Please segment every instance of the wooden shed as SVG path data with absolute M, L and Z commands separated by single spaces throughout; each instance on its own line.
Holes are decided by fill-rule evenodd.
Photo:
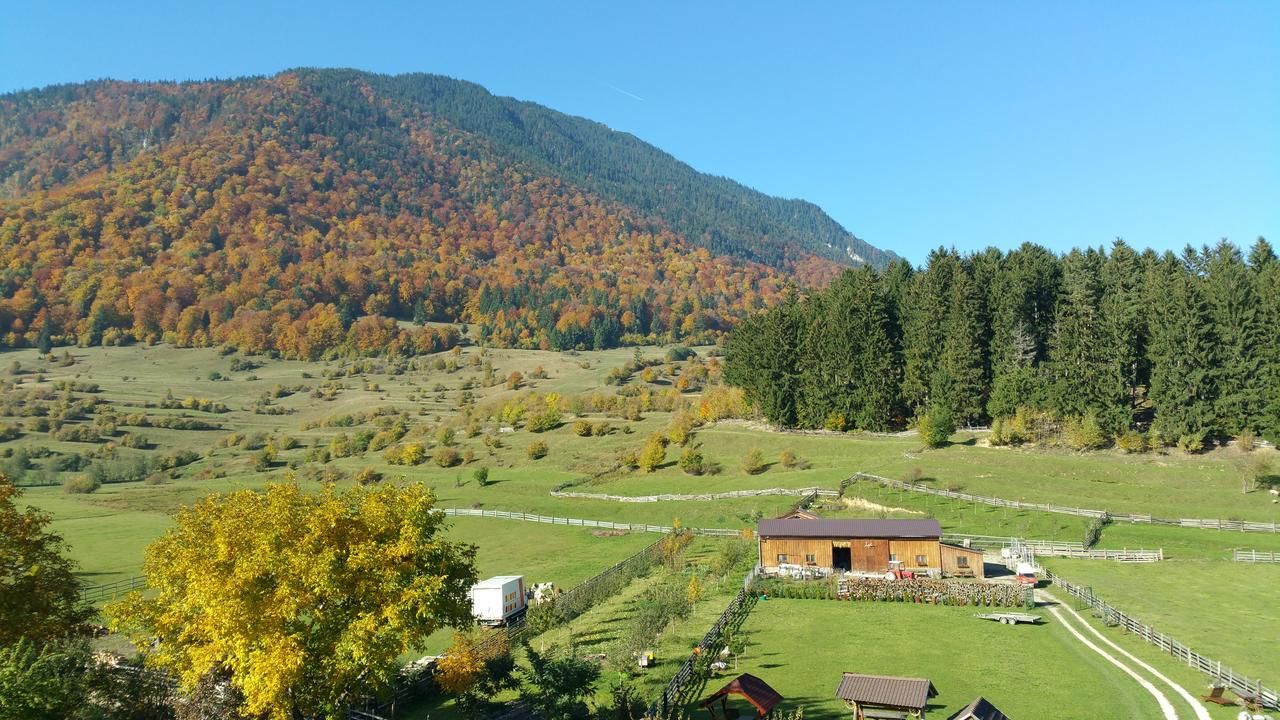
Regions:
M 929 679 L 859 674 L 845 672 L 834 695 L 844 701 L 853 712 L 853 720 L 918 720 L 926 715 L 928 699 L 937 696 L 936 690 Z
M 761 679 L 748 673 L 740 675 L 701 702 L 699 706 L 707 709 L 715 720 L 728 720 L 729 713 L 726 703 L 728 696 L 737 695 L 747 700 L 755 709 L 757 717 L 764 718 L 783 700 L 782 696 Z M 718 700 L 720 704 L 720 715 L 716 713 L 715 704 Z
M 981 551 L 941 544 L 941 529 L 937 520 L 822 519 L 781 518 L 761 521 L 758 528 L 759 564 L 766 569 L 775 569 L 783 565 L 795 565 L 840 571 L 886 572 L 894 567 L 921 573 L 930 572 L 984 577 Z

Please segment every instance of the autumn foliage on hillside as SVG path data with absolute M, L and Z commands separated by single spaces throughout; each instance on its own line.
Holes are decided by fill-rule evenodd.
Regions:
M 550 349 L 606 347 L 622 343 L 710 340 L 734 319 L 771 303 L 785 283 L 776 270 L 695 247 L 660 222 L 506 158 L 485 141 L 376 91 L 357 77 L 285 74 L 270 79 L 173 85 L 105 82 L 0 96 L 0 343 L 5 347 L 166 341 L 181 346 L 227 344 L 249 352 L 276 351 L 287 357 L 314 358 L 337 353 L 413 353 L 440 350 L 458 341 L 455 332 L 427 322 L 470 322 L 484 341 L 497 345 Z M 810 261 L 808 276 L 818 280 L 832 273 L 826 261 Z

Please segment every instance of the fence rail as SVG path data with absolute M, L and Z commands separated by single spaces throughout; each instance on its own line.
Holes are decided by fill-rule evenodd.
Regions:
M 526 513 L 468 508 L 446 508 L 442 510 L 447 516 L 464 517 L 484 517 L 510 519 L 556 525 L 622 530 L 633 532 L 669 533 L 673 531 L 674 527 L 634 523 L 618 523 L 607 521 L 535 515 Z M 684 528 L 696 534 L 710 536 L 739 537 L 743 530 L 727 528 Z
M 1235 548 L 1231 559 L 1235 562 L 1254 563 L 1280 563 L 1280 552 L 1270 552 Z
M 1150 515 L 1138 514 L 1111 513 L 1105 510 L 1059 506 L 1048 503 L 1033 503 L 974 494 L 931 487 L 926 485 L 895 480 L 858 471 L 848 479 L 854 482 L 861 480 L 878 483 L 888 487 L 999 507 L 1030 510 L 1098 519 L 1196 528 L 1251 532 L 1261 532 L 1280 533 L 1280 523 L 1272 522 L 1268 523 L 1236 520 L 1185 518 L 1175 519 L 1157 518 Z
M 758 565 L 748 572 L 744 578 L 742 587 L 716 621 L 699 642 L 697 651 L 688 657 L 657 699 L 650 706 L 648 716 L 660 718 L 671 717 L 672 711 L 681 710 L 685 702 L 685 694 L 696 672 L 699 658 L 711 658 L 719 648 L 724 631 L 732 625 L 739 625 L 752 608 L 757 597 L 752 590 L 752 585 L 760 570 Z
M 90 604 L 94 604 L 107 600 L 111 600 L 130 591 L 141 589 L 145 587 L 145 578 L 140 575 L 126 578 L 109 583 L 98 585 L 82 585 L 81 596 L 83 601 Z
M 838 495 L 838 491 L 817 487 L 806 488 L 774 488 L 751 490 L 728 491 L 702 494 L 666 494 L 642 496 L 617 495 L 597 493 L 554 491 L 550 493 L 551 497 L 601 500 L 617 502 L 638 503 L 646 503 L 672 501 L 708 501 L 749 497 L 772 496 L 781 496 Z
M 1271 709 L 1280 708 L 1280 693 L 1264 686 L 1261 679 L 1251 679 L 1234 671 L 1220 662 L 1199 654 L 1175 639 L 1160 632 L 1112 606 L 1094 594 L 1091 588 L 1075 585 L 1045 568 L 1045 577 L 1066 592 L 1101 613 L 1104 624 L 1116 624 L 1183 662 L 1192 668 L 1210 676 L 1240 695 L 1256 698 L 1259 704 Z
M 1020 554 L 1024 550 L 1029 550 L 1036 556 L 1082 559 L 1113 560 L 1123 562 L 1158 562 L 1164 559 L 1163 549 L 1158 548 L 1153 550 L 1135 549 L 1106 550 L 1086 547 L 1081 542 L 1046 540 L 1032 540 L 1013 537 L 958 534 L 946 534 L 941 538 L 944 543 L 951 543 L 986 550 L 995 550 L 1008 548 Z

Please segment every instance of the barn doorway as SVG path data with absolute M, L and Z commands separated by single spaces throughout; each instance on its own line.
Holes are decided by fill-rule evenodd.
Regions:
M 848 571 L 852 570 L 852 562 L 851 549 L 846 542 L 843 547 L 833 545 L 832 550 L 832 568 L 838 571 Z

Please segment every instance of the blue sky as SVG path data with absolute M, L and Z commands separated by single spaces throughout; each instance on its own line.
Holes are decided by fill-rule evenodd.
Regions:
M 494 91 L 594 119 L 647 140 L 703 171 L 725 175 L 769 193 L 812 200 L 863 239 L 919 262 L 933 246 L 1010 248 L 1029 240 L 1060 250 L 1124 238 L 1134 245 L 1177 249 L 1226 237 L 1245 247 L 1261 234 L 1280 244 L 1280 2 L 866 3 L 663 3 L 363 3 L 318 1 L 287 3 L 23 3 L 8 8 L 0 33 L 0 92 L 96 78 L 182 79 L 267 74 L 295 66 L 344 66 L 389 73 L 427 71 L 468 79 Z

